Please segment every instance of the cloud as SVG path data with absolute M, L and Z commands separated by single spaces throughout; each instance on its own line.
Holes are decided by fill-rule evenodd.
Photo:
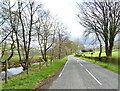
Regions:
M 66 25 L 67 25 L 67 31 L 70 32 L 71 32 L 71 37 L 69 38 L 73 40 L 76 39 L 78 37 L 80 38 L 82 35 L 84 30 L 85 30 L 78 22 L 79 19 L 78 19 L 76 15 L 77 13 L 78 8 L 77 10 L 77 4 L 75 3 L 79 0 L 41 0 L 41 1 L 44 5 L 47 9 L 48 8 L 53 15 L 57 15 L 60 20 Z
M 71 33 L 70 38 L 71 40 L 75 40 L 77 38 L 81 38 L 82 35 L 85 29 L 78 23 L 79 20 L 76 15 L 78 12 L 78 10 L 76 2 L 82 2 L 82 0 L 36 0 L 36 2 L 37 4 L 42 3 L 44 6 L 44 8 L 49 9 L 53 16 L 56 16 L 57 14 L 58 19 L 62 22 L 67 26 L 67 31 Z M 11 0 L 12 2 L 13 5 L 13 2 L 17 1 L 15 0 Z

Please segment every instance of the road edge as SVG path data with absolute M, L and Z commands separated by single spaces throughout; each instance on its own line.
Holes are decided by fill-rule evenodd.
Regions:
M 49 89 L 49 88 L 52 84 L 54 80 L 56 80 L 59 76 L 59 75 L 64 67 L 67 61 L 67 59 L 58 70 L 52 74 L 53 75 L 48 76 L 39 82 L 38 85 L 33 91 L 39 91 L 41 89 Z

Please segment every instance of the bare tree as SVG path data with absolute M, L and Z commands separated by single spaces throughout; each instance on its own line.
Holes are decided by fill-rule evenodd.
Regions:
M 112 50 L 114 43 L 115 36 L 120 32 L 120 2 L 109 2 L 109 0 L 108 0 L 105 2 L 100 2 L 99 0 L 95 0 L 92 2 L 85 2 L 81 4 L 80 3 L 78 4 L 80 12 L 77 16 L 78 16 L 80 20 L 80 24 L 81 24 L 86 28 L 86 32 L 88 32 L 87 36 L 88 35 L 92 33 L 96 33 L 95 34 L 97 38 L 100 43 L 100 51 L 102 47 L 101 38 L 104 41 L 105 45 L 106 55 L 108 56 L 112 56 Z
M 26 58 L 24 59 L 26 60 L 25 63 L 25 68 L 23 69 L 27 69 L 27 73 L 28 75 L 29 60 L 30 47 L 31 41 L 31 37 L 33 26 L 37 21 L 36 18 L 33 17 L 36 15 L 36 11 L 40 8 L 41 8 L 41 4 L 36 6 L 35 3 L 35 1 L 29 1 L 27 2 L 26 0 L 26 3 L 21 2 L 23 1 L 18 1 L 19 17 L 22 29 L 22 33 L 23 43 L 25 55 Z
M 14 28 L 12 27 L 14 27 L 12 22 L 16 21 L 11 17 L 15 17 L 13 16 L 14 12 L 11 12 L 11 10 L 14 6 L 15 5 L 14 3 L 11 7 L 10 2 L 11 1 L 2 1 L 4 2 L 0 4 L 2 4 L 2 11 L 6 10 L 4 11 L 6 12 L 1 13 L 6 16 L 3 16 L 3 18 L 6 17 L 5 20 L 7 21 L 4 21 L 4 24 L 2 28 L 4 32 L 9 31 L 11 32 L 7 35 L 5 37 L 2 41 L 1 43 L 3 43 L 3 41 L 5 41 L 8 37 L 10 34 L 10 38 L 9 38 L 11 42 L 10 53 L 9 57 L 5 60 L 5 65 L 6 63 L 5 70 L 5 83 L 7 83 L 7 75 L 8 77 L 7 73 L 8 75 L 7 71 L 8 65 L 8 61 L 13 57 L 14 53 L 15 46 L 14 33 Z M 7 28 L 6 26 L 7 24 Z M 5 15 L 6 14 L 8 15 Z
M 58 47 L 59 45 L 58 51 L 59 49 L 58 54 L 58 58 L 61 59 L 61 57 L 62 45 L 64 40 L 64 36 L 66 36 L 65 32 L 66 28 L 63 24 L 64 23 L 57 23 L 57 30 L 58 42 Z
M 53 17 L 51 16 L 49 11 L 47 11 L 43 10 L 41 14 L 39 11 L 38 16 L 40 17 L 38 23 L 37 25 L 36 23 L 36 28 L 37 32 L 38 40 L 41 51 L 42 56 L 45 62 L 46 62 L 46 67 L 47 65 L 47 52 L 52 46 L 54 42 L 55 36 L 56 24 L 54 23 L 56 23 Z

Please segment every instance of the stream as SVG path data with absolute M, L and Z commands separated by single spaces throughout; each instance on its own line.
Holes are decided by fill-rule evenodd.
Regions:
M 17 68 L 13 68 L 7 69 L 8 73 L 8 77 L 10 77 L 14 75 L 21 74 L 19 73 L 23 72 L 23 67 L 15 67 Z M 5 77 L 5 71 L 2 71 L 1 74 L 1 79 L 4 79 Z M 31 65 L 35 65 L 40 63 L 34 63 Z

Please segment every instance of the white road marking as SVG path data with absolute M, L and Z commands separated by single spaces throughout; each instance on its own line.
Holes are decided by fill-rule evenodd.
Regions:
M 59 76 L 60 78 L 68 62 L 68 59 L 64 67 Z
M 103 84 L 97 80 L 87 69 L 86 70 L 97 82 L 101 85 Z
M 78 59 L 77 62 L 78 63 L 82 66 L 83 66 L 79 61 Z
M 82 66 L 83 66 L 80 62 L 79 64 Z

